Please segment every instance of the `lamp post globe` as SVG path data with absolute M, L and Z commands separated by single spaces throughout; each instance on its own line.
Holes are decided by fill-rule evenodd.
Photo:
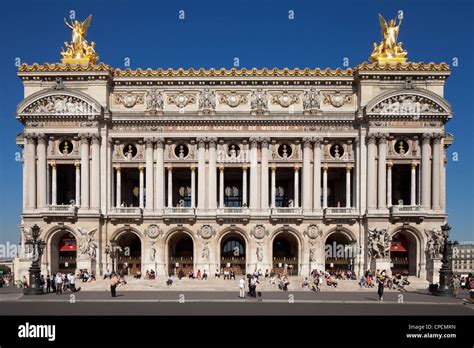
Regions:
M 452 258 L 453 248 L 458 244 L 455 240 L 454 242 L 448 240 L 449 238 L 449 233 L 452 227 L 446 223 L 441 228 L 444 238 L 443 250 L 442 255 L 442 265 L 439 272 L 440 274 L 440 279 L 438 288 L 433 292 L 433 295 L 445 297 L 454 296 L 452 289 L 452 280 L 453 276 L 452 265 Z
M 24 289 L 24 295 L 41 295 L 45 293 L 40 283 L 41 269 L 41 260 L 46 244 L 44 241 L 39 238 L 41 230 L 39 226 L 35 224 L 35 225 L 31 227 L 31 237 L 28 237 L 26 241 L 25 240 L 25 245 L 28 245 L 33 251 L 32 263 L 29 269 L 29 286 Z

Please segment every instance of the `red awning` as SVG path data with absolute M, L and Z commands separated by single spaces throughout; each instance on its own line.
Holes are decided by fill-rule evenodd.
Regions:
M 77 249 L 77 244 L 75 239 L 74 238 L 70 239 L 69 238 L 65 238 L 61 240 L 59 244 L 59 251 L 76 251 Z
M 391 252 L 395 251 L 396 252 L 405 252 L 408 250 L 402 244 L 398 242 L 395 242 L 391 244 L 390 249 Z

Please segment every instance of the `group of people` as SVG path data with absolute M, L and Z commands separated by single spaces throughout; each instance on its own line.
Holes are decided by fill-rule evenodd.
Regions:
M 86 269 L 80 269 L 79 272 L 78 277 L 82 282 L 86 282 L 95 281 L 96 279 L 95 274 L 93 273 L 88 273 L 90 272 Z
M 81 290 L 81 288 L 76 288 L 75 281 L 76 283 L 76 276 L 72 273 L 64 273 L 58 272 L 52 277 L 48 274 L 45 279 L 44 275 L 40 275 L 40 286 L 45 293 L 55 293 L 58 295 L 68 291 L 71 292 L 76 292 Z M 21 281 L 21 286 L 24 290 L 29 287 L 28 280 L 24 275 Z

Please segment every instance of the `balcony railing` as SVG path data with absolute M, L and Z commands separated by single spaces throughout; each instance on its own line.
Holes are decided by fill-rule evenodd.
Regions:
M 191 207 L 168 207 L 164 209 L 165 216 L 166 215 L 186 215 L 184 216 L 190 215 L 194 215 L 195 213 L 195 209 Z
M 77 207 L 73 205 L 50 205 L 47 207 L 47 211 L 51 213 L 71 213 L 75 214 L 77 211 Z
M 418 213 L 422 211 L 422 207 L 421 206 L 403 205 L 396 205 L 391 207 L 390 208 L 390 212 L 393 214 Z
M 348 207 L 327 207 L 329 208 L 325 208 L 324 211 L 325 215 L 353 215 L 357 214 L 357 212 L 356 208 Z
M 114 214 L 127 215 L 141 215 L 142 211 L 142 209 L 138 207 L 113 207 L 110 211 Z
M 271 214 L 274 215 L 301 215 L 302 213 L 302 208 L 294 207 L 277 207 L 271 209 Z
M 217 215 L 247 215 L 249 214 L 249 210 L 248 208 L 238 207 L 223 207 L 225 208 L 221 208 L 217 209 Z

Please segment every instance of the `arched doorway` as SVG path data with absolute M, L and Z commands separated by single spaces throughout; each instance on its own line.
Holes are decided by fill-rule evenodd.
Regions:
M 182 271 L 186 275 L 190 272 L 194 272 L 194 245 L 193 240 L 190 235 L 184 232 L 177 232 L 169 239 L 168 246 L 168 273 L 171 275 L 178 275 Z
M 221 272 L 228 271 L 233 271 L 237 275 L 246 275 L 246 244 L 244 238 L 240 235 L 236 233 L 227 233 L 222 239 L 220 245 L 220 258 L 221 256 L 220 264 Z
M 288 232 L 282 232 L 274 238 L 272 247 L 273 253 L 273 268 L 276 273 L 280 273 L 290 275 L 298 275 L 298 241 L 295 236 Z
M 76 273 L 77 259 L 77 242 L 74 234 L 66 230 L 62 230 L 55 233 L 51 239 L 50 243 L 51 255 L 50 265 L 52 274 L 56 274 L 57 272 L 66 273 Z
M 350 237 L 346 234 L 342 232 L 334 232 L 329 235 L 326 240 L 325 245 L 325 269 L 329 272 L 347 271 L 349 270 L 353 271 L 354 266 L 355 254 L 353 247 L 354 242 L 352 242 Z
M 413 234 L 407 231 L 399 231 L 393 235 L 390 248 L 390 252 L 391 268 L 392 274 L 400 274 L 417 275 L 417 245 L 415 237 Z
M 127 231 L 119 235 L 116 240 L 118 246 L 120 251 L 119 255 L 117 259 L 117 270 L 119 271 L 124 270 L 125 274 L 129 274 L 131 275 L 135 274 L 139 271 L 141 271 L 141 257 L 142 253 L 141 246 L 141 241 L 139 236 L 133 232 Z

